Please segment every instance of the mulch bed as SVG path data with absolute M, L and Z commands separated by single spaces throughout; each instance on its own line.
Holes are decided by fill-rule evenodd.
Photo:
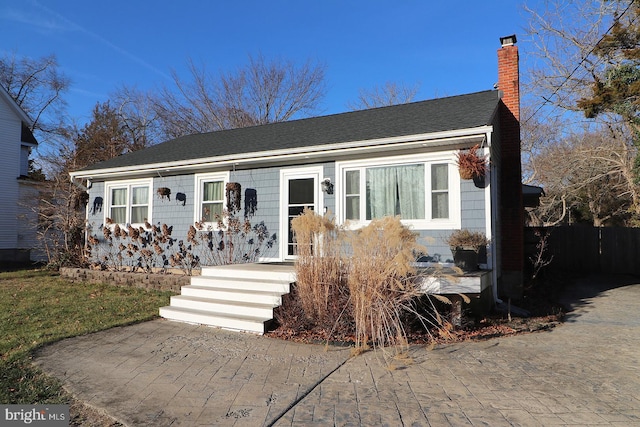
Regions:
M 526 289 L 523 299 L 513 302 L 513 305 L 531 312 L 529 317 L 510 317 L 505 313 L 495 312 L 481 319 L 464 318 L 462 326 L 457 329 L 446 328 L 440 331 L 431 333 L 423 332 L 409 332 L 408 337 L 410 344 L 426 344 L 430 345 L 483 340 L 499 337 L 550 330 L 562 323 L 566 311 L 565 307 L 556 302 L 557 295 L 563 284 L 556 281 L 545 280 L 535 284 Z M 333 345 L 353 346 L 356 337 L 332 334 L 327 329 L 297 331 L 292 329 L 280 327 L 265 334 L 270 337 L 304 343 L 329 343 Z
M 415 332 L 408 334 L 410 344 L 442 344 L 469 341 L 476 341 L 519 334 L 550 330 L 562 322 L 563 313 L 523 318 L 513 317 L 509 320 L 498 315 L 489 316 L 477 322 L 468 322 L 456 330 L 446 329 L 432 334 Z M 278 328 L 265 334 L 269 337 L 304 343 L 329 343 L 333 345 L 350 346 L 354 344 L 356 337 L 343 335 L 339 336 L 331 335 L 326 329 L 297 331 L 285 328 Z

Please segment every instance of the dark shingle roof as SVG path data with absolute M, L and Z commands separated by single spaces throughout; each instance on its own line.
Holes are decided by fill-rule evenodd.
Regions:
M 398 105 L 251 127 L 185 136 L 89 166 L 83 170 L 92 170 L 129 167 L 150 164 L 185 161 L 194 159 L 288 149 L 410 135 L 478 127 L 491 124 L 499 101 L 498 91 L 484 91 L 475 93 Z

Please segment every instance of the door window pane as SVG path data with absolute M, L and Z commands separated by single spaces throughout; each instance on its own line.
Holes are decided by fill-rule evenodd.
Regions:
M 303 204 L 313 205 L 315 198 L 314 178 L 306 178 L 302 179 L 293 179 L 289 180 L 289 204 Z

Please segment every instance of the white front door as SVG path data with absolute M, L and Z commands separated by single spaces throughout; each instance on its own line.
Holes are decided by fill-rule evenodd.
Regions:
M 323 172 L 322 167 L 310 167 L 306 168 L 301 168 L 281 170 L 281 182 L 280 237 L 280 249 L 281 259 L 287 260 L 295 258 L 295 244 L 291 227 L 291 220 L 302 213 L 306 207 L 323 215 L 322 196 L 320 189 L 321 176 Z

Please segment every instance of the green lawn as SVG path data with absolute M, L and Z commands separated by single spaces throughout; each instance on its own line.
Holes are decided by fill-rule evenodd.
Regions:
M 156 292 L 98 284 L 73 283 L 49 271 L 37 270 L 25 270 L 13 272 L 0 273 L 0 403 L 11 404 L 69 403 L 69 397 L 62 389 L 58 381 L 46 376 L 30 364 L 34 350 L 46 344 L 66 338 L 151 319 L 157 317 L 159 307 L 168 305 L 171 292 Z

